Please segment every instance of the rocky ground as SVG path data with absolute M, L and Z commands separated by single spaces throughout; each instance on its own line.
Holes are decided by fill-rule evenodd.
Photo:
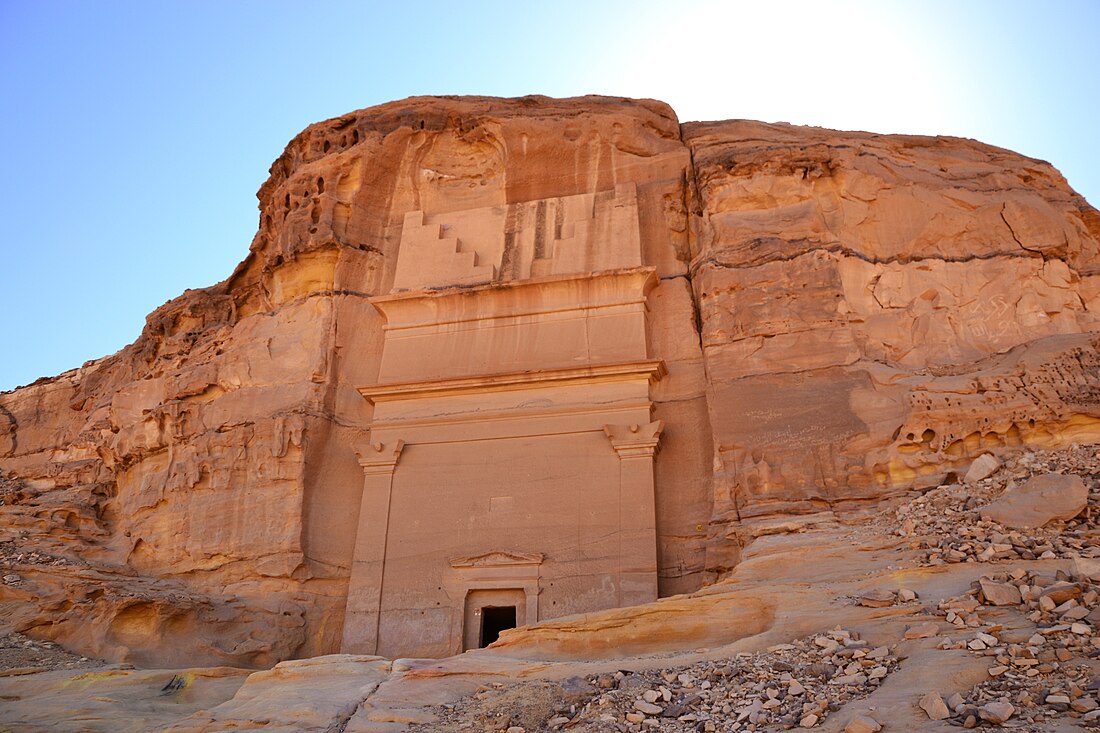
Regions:
M 922 551 L 921 562 L 931 565 L 974 561 L 983 562 L 1100 556 L 1100 454 L 1092 447 L 1075 447 L 1067 450 L 1028 452 L 1011 459 L 1003 466 L 994 460 L 984 464 L 990 472 L 976 471 L 973 480 L 941 486 L 897 508 L 892 516 L 879 525 L 901 537 L 911 538 L 908 546 Z M 983 510 L 1010 487 L 1022 485 L 1030 479 L 1048 474 L 1080 477 L 1088 492 L 1087 505 L 1075 518 L 1066 522 L 1054 521 L 1043 527 L 1010 528 L 983 516 Z
M 497 699 L 506 695 L 503 686 L 481 690 L 471 698 L 437 709 L 437 721 L 412 728 L 419 731 L 464 730 L 522 730 L 633 731 L 651 729 L 674 731 L 722 731 L 765 730 L 770 726 L 811 728 L 852 699 L 865 696 L 882 682 L 899 662 L 887 646 L 873 648 L 855 634 L 838 628 L 822 635 L 778 645 L 758 653 L 741 653 L 731 659 L 637 672 L 621 671 L 568 680 L 560 685 L 561 694 L 541 692 L 531 695 L 543 699 L 542 712 L 553 711 L 541 720 L 533 719 L 531 708 L 512 709 Z
M 1059 571 L 1049 575 L 1020 569 L 979 574 L 967 594 L 932 605 L 921 604 L 912 589 L 875 589 L 850 598 L 851 603 L 873 609 L 915 604 L 927 619 L 907 627 L 902 637 L 908 641 L 941 636 L 937 648 L 966 650 L 989 660 L 989 680 L 946 697 L 931 689 L 915 702 L 931 722 L 941 720 L 965 728 L 1006 726 L 1018 730 L 1044 730 L 1043 724 L 1063 718 L 1100 730 L 1100 676 L 1094 676 L 1091 661 L 1100 655 L 1100 591 L 1088 573 L 1100 574 L 1100 560 L 1090 565 L 1087 560 L 1100 555 L 1100 452 L 1087 446 L 1067 450 L 1025 453 L 1004 465 L 988 456 L 963 482 L 941 486 L 898 506 L 891 516 L 871 523 L 873 528 L 911 539 L 909 548 L 919 550 L 914 563 L 923 566 L 1061 559 L 1078 559 L 1075 574 Z M 840 629 L 829 634 L 773 646 L 763 653 L 739 655 L 729 660 L 631 674 L 620 672 L 590 677 L 570 693 L 540 691 L 539 713 L 489 701 L 517 694 L 490 687 L 457 703 L 440 706 L 435 722 L 413 730 L 539 731 L 567 729 L 582 731 L 757 731 L 815 727 L 850 700 L 867 696 L 900 663 L 893 648 L 872 648 Z M 1051 474 L 1081 478 L 1088 492 L 1087 506 L 1072 512 L 1074 518 L 1019 530 L 994 521 L 982 514 L 1011 487 Z M 1033 629 L 982 619 L 982 614 L 989 608 L 1014 609 Z M 854 718 L 847 727 L 853 731 L 874 730 L 888 722 L 888 715 Z M 577 699 L 586 686 L 593 692 Z
M 80 656 L 66 650 L 54 642 L 36 640 L 19 633 L 13 632 L 0 637 L 0 677 L 31 674 L 47 671 L 58 670 L 87 669 L 102 666 L 105 662 Z
M 255 675 L 228 669 L 144 671 L 111 667 L 82 674 L 77 686 L 65 665 L 96 665 L 50 645 L 15 637 L 0 649 L 0 665 L 19 671 L 0 679 L 0 699 L 12 730 L 134 730 L 211 731 L 229 730 L 480 733 L 697 731 L 704 733 L 814 729 L 836 732 L 978 729 L 1041 732 L 1100 729 L 1100 485 L 1100 451 L 1084 448 L 1023 454 L 1003 464 L 985 460 L 978 473 L 865 515 L 783 522 L 781 530 L 760 532 L 731 577 L 696 594 L 506 633 L 496 647 L 445 660 L 387 660 L 339 655 L 283 664 Z M 648 652 L 617 658 L 606 653 L 621 635 L 649 624 Z M 1034 501 L 1023 488 L 1079 479 L 1082 486 L 1061 494 L 1059 501 Z M 694 645 L 671 632 L 699 625 Z M 657 610 L 665 614 L 658 625 L 648 620 Z M 1064 506 L 1068 495 L 1081 506 Z

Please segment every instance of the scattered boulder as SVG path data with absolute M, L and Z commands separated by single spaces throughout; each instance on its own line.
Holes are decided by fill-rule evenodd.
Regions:
M 990 454 L 986 453 L 978 457 L 971 465 L 964 478 L 964 483 L 974 483 L 990 476 L 1000 468 L 1001 463 L 997 458 Z
M 858 599 L 858 604 L 862 606 L 873 608 L 880 608 L 892 606 L 896 599 L 894 593 L 888 590 L 876 589 L 861 594 Z
M 1080 584 L 1060 581 L 1045 587 L 1041 592 L 1040 600 L 1047 599 L 1056 606 L 1060 605 L 1069 600 L 1081 597 L 1083 592 Z
M 943 720 L 950 717 L 950 711 L 939 693 L 933 692 L 929 692 L 920 699 L 918 704 L 931 720 Z
M 1074 571 L 1076 575 L 1092 580 L 1100 579 L 1100 558 L 1090 558 L 1078 557 L 1074 559 Z
M 562 691 L 564 701 L 571 703 L 579 702 L 589 698 L 596 693 L 596 687 L 583 677 L 578 677 L 574 676 L 563 680 L 560 684 Z
M 986 704 L 979 708 L 979 715 L 981 719 L 994 724 L 1000 725 L 1008 721 L 1015 712 L 1015 708 L 1010 703 L 999 701 Z
M 845 728 L 845 733 L 877 733 L 882 730 L 882 726 L 879 722 L 872 718 L 864 715 L 859 715 L 852 719 Z
M 987 605 L 1000 606 L 1014 606 L 1020 604 L 1022 599 L 1020 591 L 1016 586 L 1009 583 L 997 582 L 983 576 L 978 582 L 984 601 Z
M 1048 473 L 1032 477 L 1021 485 L 1010 484 L 999 498 L 981 509 L 982 516 L 1011 529 L 1039 528 L 1055 520 L 1069 520 L 1075 517 L 1086 507 L 1088 499 L 1088 489 L 1080 477 L 1075 475 Z

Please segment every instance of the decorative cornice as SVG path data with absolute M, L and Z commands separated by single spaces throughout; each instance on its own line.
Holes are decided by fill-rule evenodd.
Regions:
M 421 299 L 440 299 L 473 294 L 489 291 L 523 290 L 544 287 L 562 283 L 605 280 L 609 278 L 627 278 L 640 276 L 646 283 L 647 291 L 656 285 L 656 268 L 652 266 L 641 266 L 591 272 L 563 274 L 500 282 L 450 286 L 428 287 L 412 290 L 399 290 L 389 294 L 369 297 L 369 301 L 377 306 Z
M 493 551 L 478 555 L 451 559 L 450 564 L 452 568 L 527 565 L 540 565 L 544 559 L 544 555 L 540 553 L 527 553 L 511 551 Z
M 663 360 L 640 360 L 619 363 L 519 372 L 514 372 L 445 379 L 374 385 L 357 389 L 370 404 L 386 401 L 402 400 L 492 391 L 508 390 L 573 383 L 588 383 L 631 380 L 645 375 L 652 382 L 658 380 L 667 373 Z

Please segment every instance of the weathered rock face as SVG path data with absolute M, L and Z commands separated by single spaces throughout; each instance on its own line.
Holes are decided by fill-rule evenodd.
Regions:
M 1099 437 L 1095 399 L 1097 356 L 1091 330 L 1096 328 L 1098 213 L 1072 192 L 1050 165 L 967 140 L 877 135 L 734 121 L 685 124 L 683 136 L 693 155 L 702 213 L 691 274 L 699 308 L 716 460 L 715 484 L 717 515 L 738 518 L 831 505 L 843 499 L 873 498 L 892 487 L 936 483 L 952 470 L 964 469 L 983 450 L 1028 445 L 1055 446 Z
M 659 589 L 665 595 L 692 590 L 735 565 L 747 540 L 746 519 L 842 507 L 964 470 L 977 455 L 1024 445 L 1047 447 L 1100 439 L 1096 343 L 1100 218 L 1048 164 L 970 141 L 847 133 L 741 121 L 679 125 L 672 110 L 658 102 L 598 98 L 422 99 L 392 103 L 311 126 L 289 144 L 260 191 L 260 227 L 248 256 L 227 281 L 185 294 L 154 312 L 134 345 L 78 369 L 0 396 L 0 550 L 14 580 L 0 587 L 0 616 L 9 626 L 95 655 L 145 664 L 269 664 L 339 649 L 363 480 L 354 449 L 374 411 L 356 390 L 378 379 L 383 339 L 383 317 L 366 299 L 392 290 L 407 213 L 446 218 L 464 235 L 491 242 L 500 257 L 493 283 L 531 278 L 517 253 L 561 239 L 573 196 L 592 196 L 592 206 L 615 206 L 615 191 L 634 190 L 643 265 L 655 268 L 658 285 L 648 294 L 648 347 L 668 372 L 653 388 L 654 418 L 666 425 L 655 467 Z

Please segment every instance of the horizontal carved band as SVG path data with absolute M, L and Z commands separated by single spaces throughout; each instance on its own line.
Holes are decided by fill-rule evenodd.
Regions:
M 628 362 L 521 372 L 501 373 L 479 376 L 376 385 L 362 388 L 358 390 L 372 405 L 380 402 L 433 396 L 522 388 L 534 385 L 586 382 L 619 381 L 645 376 L 651 381 L 659 380 L 667 371 L 662 360 L 640 360 Z

